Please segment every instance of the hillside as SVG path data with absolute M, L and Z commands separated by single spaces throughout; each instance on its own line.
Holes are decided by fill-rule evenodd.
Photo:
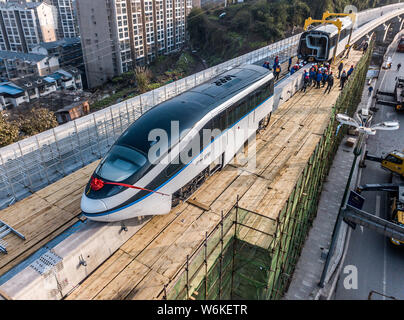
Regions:
M 347 5 L 355 5 L 359 11 L 396 2 L 399 0 L 250 0 L 243 3 L 230 5 L 226 8 L 212 8 L 204 9 L 194 8 L 188 18 L 188 28 L 191 46 L 198 51 L 199 55 L 207 61 L 208 65 L 212 66 L 224 61 L 259 48 L 288 36 L 302 31 L 305 19 L 309 17 L 320 18 L 324 11 L 337 12 L 342 12 Z

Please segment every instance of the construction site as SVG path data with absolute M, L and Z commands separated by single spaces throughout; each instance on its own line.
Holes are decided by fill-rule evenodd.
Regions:
M 314 215 L 322 182 L 326 175 L 343 130 L 335 137 L 337 124 L 334 115 L 339 112 L 347 112 L 356 106 L 365 80 L 370 54 L 362 56 L 362 52 L 353 51 L 349 63 L 356 65 L 356 72 L 342 93 L 335 87 L 324 104 L 324 91 L 313 89 L 304 94 L 299 92 L 273 114 L 269 127 L 258 135 L 256 141 L 257 158 L 255 172 L 244 171 L 242 164 L 229 166 L 208 179 L 189 201 L 178 206 L 169 214 L 139 221 L 139 230 L 79 285 L 68 292 L 54 292 L 55 297 L 71 299 L 186 299 L 191 297 L 205 299 L 273 299 L 280 298 L 285 290 Z M 94 162 L 8 208 L 1 211 L 1 219 L 25 235 L 25 241 L 11 234 L 5 238 L 9 253 L 0 260 L 1 274 L 5 273 L 66 229 L 80 222 L 80 198 L 84 187 L 98 162 Z M 18 288 L 14 297 L 6 284 L 0 285 L 0 292 L 4 298 L 17 298 L 22 293 Z M 63 279 L 60 284 L 63 290 Z
M 54 144 L 49 143 L 48 149 L 56 148 L 55 157 L 48 162 L 54 171 L 48 176 L 48 167 L 39 169 L 33 189 L 29 174 L 23 174 L 18 189 L 10 189 L 10 171 L 4 171 L 2 186 L 12 200 L 6 199 L 11 204 L 0 211 L 0 232 L 6 230 L 6 234 L 0 238 L 0 248 L 4 249 L 0 257 L 0 299 L 10 300 L 27 299 L 105 300 L 193 300 L 282 299 L 288 288 L 307 236 L 315 218 L 322 188 L 338 148 L 347 131 L 336 119 L 336 115 L 342 113 L 352 116 L 361 100 L 373 49 L 371 40 L 367 52 L 353 48 L 344 60 L 346 66 L 354 66 L 354 71 L 342 91 L 336 83 L 329 94 L 324 94 L 324 88 L 301 91 L 302 75 L 281 78 L 275 87 L 275 108 L 268 126 L 246 145 L 234 162 L 208 178 L 190 198 L 176 206 L 168 215 L 139 217 L 119 222 L 103 223 L 88 220 L 82 214 L 80 203 L 84 188 L 102 156 L 120 133 L 139 116 L 138 109 L 120 105 L 117 114 L 120 127 L 116 125 L 111 108 L 109 122 L 114 128 L 111 136 L 105 120 L 101 141 L 98 130 L 90 135 L 90 127 L 82 126 L 89 137 L 87 143 L 69 143 L 80 131 L 74 121 L 75 134 L 63 137 L 68 152 L 61 156 L 58 140 L 53 130 Z M 280 55 L 284 64 L 296 46 L 296 37 L 278 46 L 273 46 L 271 56 Z M 249 62 L 258 63 L 267 55 L 262 51 L 254 56 L 249 56 Z M 19 161 L 3 161 L 3 170 L 8 163 L 24 166 L 29 153 L 25 153 L 27 157 Z M 252 169 L 247 166 L 249 158 L 254 156 L 256 166 Z M 69 158 L 71 162 L 68 168 L 56 161 Z M 332 66 L 333 73 L 338 75 L 339 58 Z M 92 125 L 98 126 L 97 115 L 92 115 Z M 148 93 L 154 103 L 158 96 Z M 363 39 L 359 31 L 354 40 Z M 99 144 L 90 144 L 96 136 Z M 160 89 L 167 99 L 167 89 Z M 248 149 L 257 150 L 253 156 Z M 21 157 L 24 148 L 19 144 Z M 40 150 L 36 158 L 43 158 Z M 75 145 L 79 152 L 73 153 Z M 30 162 L 34 172 L 35 163 Z

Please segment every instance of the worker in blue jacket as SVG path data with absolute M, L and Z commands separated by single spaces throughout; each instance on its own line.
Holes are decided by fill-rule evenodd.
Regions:
M 318 88 L 319 90 L 321 82 L 323 78 L 323 75 L 321 71 L 319 69 L 318 72 L 316 76 L 317 89 Z
M 328 76 L 329 76 L 327 71 L 325 70 L 323 73 L 322 83 L 322 87 L 325 87 L 325 85 L 327 82 Z
M 310 87 L 312 83 L 315 82 L 316 74 L 314 67 L 313 66 L 310 70 L 309 74 L 310 76 L 310 85 L 309 83 Z
M 353 73 L 354 69 L 354 68 L 353 64 L 349 70 L 348 70 L 347 74 L 347 78 L 349 78 L 349 76 Z

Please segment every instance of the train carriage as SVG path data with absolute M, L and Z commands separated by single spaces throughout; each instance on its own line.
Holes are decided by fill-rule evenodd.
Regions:
M 274 81 L 273 73 L 262 67 L 253 65 L 245 65 L 226 72 L 207 82 L 156 106 L 145 113 L 130 126 L 118 139 L 96 169 L 85 189 L 81 202 L 82 213 L 90 219 L 100 221 L 119 221 L 139 216 L 167 214 L 176 203 L 190 196 L 206 177 L 225 166 L 244 145 L 251 134 L 256 132 L 263 123 L 267 123 L 273 107 Z M 203 132 L 209 132 L 208 138 Z
M 323 24 L 303 33 L 300 39 L 298 50 L 298 58 L 308 61 L 331 61 L 333 58 L 336 45 L 337 47 L 337 55 L 343 51 L 348 43 L 351 30 L 354 26 L 350 17 L 339 18 L 342 23 L 342 27 L 338 43 L 338 28 L 332 24 Z

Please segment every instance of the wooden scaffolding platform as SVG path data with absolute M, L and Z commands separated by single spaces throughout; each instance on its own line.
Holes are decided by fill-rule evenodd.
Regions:
M 193 203 L 184 203 L 178 206 L 167 215 L 154 217 L 146 224 L 101 266 L 71 292 L 67 299 L 161 299 L 163 287 L 173 279 L 186 260 L 205 239 L 205 234 L 211 232 L 221 220 L 221 212 L 226 213 L 233 207 L 238 196 L 241 207 L 275 219 L 289 197 L 300 175 L 314 151 L 325 130 L 331 115 L 331 110 L 339 95 L 339 82 L 335 77 L 335 85 L 330 94 L 324 95 L 324 89 L 309 88 L 306 93 L 299 92 L 285 103 L 273 114 L 269 127 L 258 135 L 255 142 L 256 152 L 256 168 L 251 170 L 245 164 L 229 165 L 222 171 L 209 178 L 192 197 Z M 345 65 L 356 65 L 362 56 L 361 52 L 352 51 L 349 59 L 345 59 Z M 273 224 L 266 226 L 259 225 L 261 230 L 272 232 Z M 258 246 L 261 238 L 253 240 Z M 338 71 L 334 68 L 335 76 Z
M 97 161 L 46 187 L 27 198 L 7 208 L 0 211 L 0 219 L 23 234 L 27 239 L 23 240 L 12 233 L 3 238 L 7 243 L 7 248 L 8 254 L 0 254 L 0 276 L 18 264 L 65 230 L 80 220 L 78 217 L 81 213 L 80 204 L 80 199 L 85 186 L 90 176 L 98 163 Z

